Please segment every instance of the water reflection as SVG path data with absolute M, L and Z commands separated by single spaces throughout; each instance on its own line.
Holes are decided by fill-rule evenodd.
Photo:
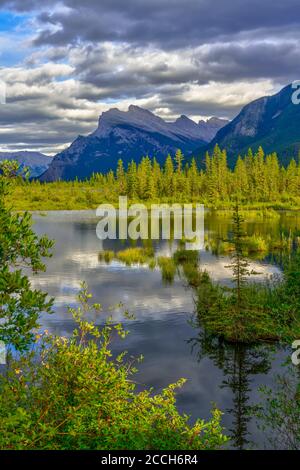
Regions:
M 240 450 L 249 448 L 256 444 L 251 437 L 251 421 L 253 417 L 252 412 L 253 408 L 252 393 L 254 377 L 268 374 L 271 370 L 275 355 L 280 356 L 285 353 L 278 347 L 263 344 L 255 345 L 249 345 L 228 343 L 204 332 L 200 331 L 198 338 L 192 338 L 189 342 L 196 352 L 199 363 L 206 357 L 209 357 L 217 368 L 223 372 L 224 376 L 219 388 L 229 390 L 232 397 L 232 401 L 229 407 L 223 410 L 233 418 L 229 429 L 230 433 L 232 447 Z
M 178 405 L 181 410 L 191 415 L 191 419 L 209 418 L 212 402 L 225 411 L 224 425 L 230 430 L 235 448 L 248 448 L 253 441 L 261 449 L 264 445 L 264 437 L 249 414 L 251 407 L 258 399 L 258 386 L 263 385 L 272 386 L 273 376 L 279 369 L 286 352 L 277 350 L 273 358 L 268 347 L 256 348 L 217 344 L 206 337 L 189 322 L 194 312 L 193 291 L 186 286 L 186 279 L 178 262 L 173 283 L 162 283 L 162 273 L 158 266 L 151 270 L 147 264 L 127 265 L 114 258 L 109 264 L 99 258 L 99 251 L 110 250 L 115 253 L 133 245 L 127 242 L 113 240 L 99 241 L 95 232 L 97 221 L 94 212 L 80 211 L 66 212 L 49 212 L 47 216 L 35 215 L 35 230 L 40 234 L 45 233 L 56 241 L 53 259 L 47 260 L 47 271 L 32 278 L 33 284 L 55 298 L 55 314 L 42 318 L 43 327 L 62 334 L 69 334 L 74 324 L 66 312 L 66 305 L 73 305 L 82 280 L 86 281 L 96 300 L 102 303 L 104 312 L 93 319 L 100 325 L 108 311 L 117 320 L 124 320 L 131 333 L 123 342 L 117 342 L 112 346 L 116 352 L 126 349 L 129 355 L 138 356 L 142 353 L 145 358 L 137 377 L 139 383 L 154 387 L 158 390 L 181 377 L 187 377 L 188 383 L 178 394 Z M 283 214 L 271 220 L 253 220 L 246 225 L 249 235 L 259 233 L 270 235 L 276 240 L 292 232 L 293 241 L 299 236 L 300 219 Z M 228 255 L 204 249 L 197 253 L 198 263 L 211 274 L 213 279 L 225 284 L 230 282 L 230 273 L 226 267 L 228 263 Z M 280 274 L 280 266 L 288 254 L 282 250 L 276 250 L 251 261 L 251 268 L 261 273 L 260 278 L 273 274 Z M 228 238 L 231 228 L 230 217 L 220 217 L 208 212 L 205 225 L 206 237 L 215 239 Z M 172 257 L 178 250 L 178 243 L 159 240 L 153 244 L 155 257 Z M 123 318 L 122 309 L 116 308 L 111 312 L 108 308 L 120 302 L 135 316 L 134 322 Z M 194 347 L 191 352 L 191 339 L 196 336 Z

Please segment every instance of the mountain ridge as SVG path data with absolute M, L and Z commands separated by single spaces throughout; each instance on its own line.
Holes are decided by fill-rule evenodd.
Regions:
M 222 149 L 226 149 L 228 158 L 229 165 L 232 167 L 236 162 L 238 155 L 245 155 L 250 147 L 255 152 L 261 145 L 266 153 L 276 152 L 282 164 L 287 164 L 291 158 L 296 156 L 300 149 L 300 105 L 293 104 L 292 99 L 292 95 L 295 91 L 290 83 L 274 95 L 266 96 L 253 101 L 244 106 L 238 115 L 229 123 L 219 130 L 215 136 L 209 144 L 194 151 L 201 163 L 206 152 L 212 152 L 215 145 L 218 144 Z
M 94 172 L 105 172 L 116 169 L 117 161 L 121 158 L 126 166 L 133 158 L 138 163 L 145 154 L 157 159 L 162 164 L 169 153 L 174 153 L 179 148 L 187 155 L 191 154 L 195 148 L 206 145 L 207 141 L 203 139 L 203 124 L 200 125 L 183 115 L 173 122 L 166 121 L 147 110 L 131 104 L 126 112 L 113 107 L 100 115 L 97 129 L 87 136 L 78 136 L 67 149 L 56 155 L 49 167 L 41 177 L 41 181 L 52 181 L 60 178 L 68 180 L 89 177 Z M 225 121 L 214 117 L 213 124 L 213 130 L 209 129 L 210 124 L 205 128 L 207 134 L 216 131 L 216 127 L 224 125 Z
M 30 177 L 38 177 L 46 171 L 51 163 L 53 159 L 53 157 L 44 154 L 40 152 L 32 151 L 17 151 L 13 152 L 0 152 L 0 161 L 7 160 L 17 160 L 20 164 L 20 168 L 28 167 L 30 171 Z

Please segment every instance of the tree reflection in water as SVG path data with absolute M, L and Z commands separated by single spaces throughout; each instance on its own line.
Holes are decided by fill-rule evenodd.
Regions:
M 230 414 L 232 418 L 231 428 L 229 429 L 231 440 L 231 445 L 235 448 L 240 450 L 248 448 L 253 444 L 249 439 L 249 423 L 252 418 L 251 412 L 254 406 L 250 401 L 251 384 L 255 375 L 260 374 L 267 374 L 271 368 L 272 352 L 274 352 L 274 346 L 265 344 L 252 345 L 248 344 L 230 343 L 224 341 L 202 331 L 197 338 L 192 338 L 189 342 L 192 346 L 193 351 L 197 350 L 198 361 L 206 357 L 213 361 L 214 365 L 220 369 L 224 375 L 224 379 L 220 387 L 230 389 L 232 393 L 232 407 L 223 411 Z

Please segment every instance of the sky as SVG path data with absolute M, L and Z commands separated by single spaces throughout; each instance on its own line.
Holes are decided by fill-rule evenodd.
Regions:
M 113 106 L 126 111 L 130 103 L 146 108 L 167 120 L 174 120 L 183 113 L 196 121 L 213 116 L 233 118 L 245 104 L 262 96 L 273 94 L 292 81 L 300 79 L 300 15 L 299 0 L 126 0 L 63 0 L 58 2 L 47 0 L 0 0 L 0 81 L 6 85 L 6 104 L 0 103 L 0 151 L 35 150 L 50 154 L 59 152 L 79 135 L 86 135 L 96 128 L 99 115 Z

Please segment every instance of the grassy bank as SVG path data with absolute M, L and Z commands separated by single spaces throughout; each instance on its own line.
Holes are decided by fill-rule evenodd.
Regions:
M 77 210 L 87 210 L 96 209 L 101 203 L 111 203 L 118 207 L 118 193 L 87 181 L 83 182 L 60 182 L 46 183 L 42 184 L 38 182 L 21 182 L 15 185 L 8 199 L 8 201 L 15 211 L 20 211 Z M 275 211 L 282 210 L 300 210 L 300 197 L 286 197 L 286 196 L 274 201 L 266 202 L 256 201 L 252 202 L 242 201 L 241 205 L 242 211 L 249 212 L 249 216 L 256 217 L 273 217 L 277 215 Z M 206 197 L 183 197 L 179 198 L 177 197 L 157 197 L 152 199 L 128 198 L 128 204 L 141 202 L 150 208 L 151 204 L 164 203 L 184 203 L 203 204 L 208 208 L 217 210 L 221 212 L 226 216 L 230 216 L 234 208 L 234 199 L 223 201 L 211 201 Z

